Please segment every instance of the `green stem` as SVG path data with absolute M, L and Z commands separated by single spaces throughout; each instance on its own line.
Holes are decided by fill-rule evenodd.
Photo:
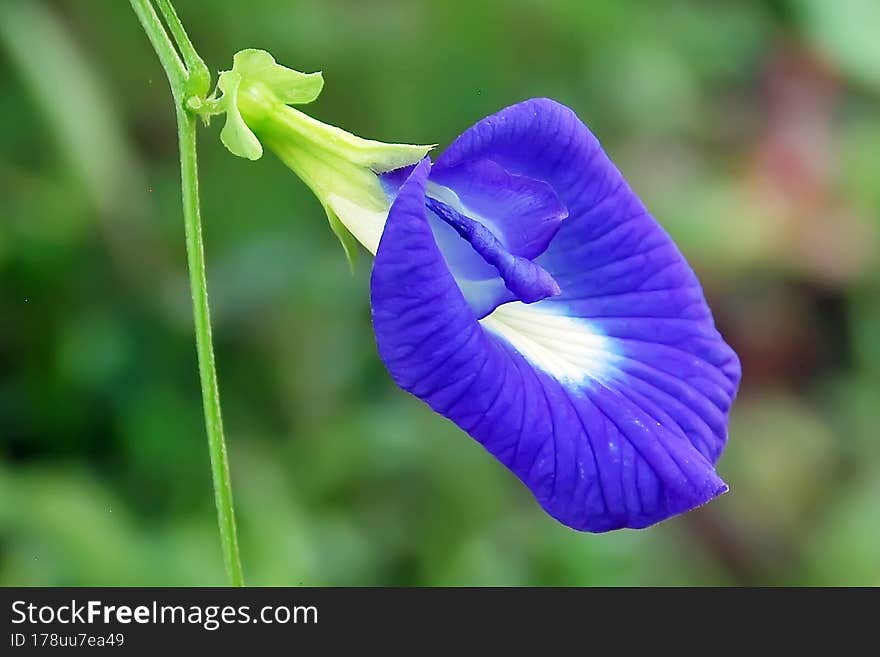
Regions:
M 177 120 L 180 149 L 182 190 L 188 264 L 193 305 L 198 361 L 218 520 L 226 568 L 233 586 L 244 586 L 239 553 L 231 483 L 222 420 L 213 346 L 199 203 L 196 149 L 196 118 L 178 106 Z
M 191 75 L 203 75 L 198 71 L 190 71 L 185 68 L 149 0 L 129 0 L 150 40 L 167 74 L 175 101 L 180 154 L 182 195 L 188 266 L 193 307 L 197 355 L 217 514 L 225 566 L 232 586 L 244 586 L 238 546 L 231 482 L 224 436 L 212 338 L 199 201 L 196 136 L 196 119 L 186 108 L 187 92 L 193 88 Z M 160 0 L 160 5 L 185 58 L 189 62 L 194 54 L 200 62 L 169 2 Z M 172 21 L 169 17 L 169 12 L 175 17 Z
M 195 49 L 186 32 L 170 0 L 155 0 L 174 39 L 188 73 L 187 88 L 188 95 L 195 94 L 202 99 L 207 95 L 210 84 L 210 73 L 206 65 Z
M 130 0 L 131 5 L 150 41 L 167 75 L 172 91 L 176 99 L 178 93 L 182 93 L 186 85 L 187 72 L 173 44 L 170 40 L 159 18 L 149 0 Z

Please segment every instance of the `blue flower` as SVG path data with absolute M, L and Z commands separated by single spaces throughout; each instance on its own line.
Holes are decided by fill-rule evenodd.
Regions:
M 244 50 L 235 56 L 233 69 L 220 75 L 221 97 L 215 105 L 228 116 L 221 137 L 229 151 L 252 160 L 261 157 L 264 143 L 301 177 L 320 199 L 333 229 L 353 258 L 356 240 L 376 255 L 371 278 L 372 315 L 379 354 L 396 383 L 470 434 L 529 488 L 542 507 L 553 517 L 574 529 L 599 532 L 625 527 L 642 528 L 703 504 L 728 490 L 714 468 L 727 440 L 728 413 L 741 377 L 739 360 L 717 331 L 697 278 L 668 235 L 649 213 L 589 131 L 571 110 L 549 99 L 530 100 L 505 109 L 468 129 L 433 164 L 425 155 L 432 147 L 372 142 L 316 120 L 289 106 L 314 101 L 324 84 L 319 74 L 305 74 L 280 66 L 266 51 Z
M 536 98 L 505 109 L 468 129 L 433 164 L 426 158 L 417 165 L 382 177 L 393 200 L 377 251 L 371 279 L 372 316 L 379 353 L 395 382 L 470 434 L 529 488 L 539 503 L 553 517 L 574 529 L 599 532 L 625 527 L 642 528 L 705 503 L 728 490 L 714 467 L 726 443 L 728 412 L 740 381 L 739 359 L 717 332 L 697 278 L 669 236 L 647 211 L 592 134 L 570 109 L 550 100 Z

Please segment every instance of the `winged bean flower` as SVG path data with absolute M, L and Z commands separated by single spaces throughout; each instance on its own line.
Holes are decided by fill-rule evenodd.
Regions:
M 596 532 L 645 527 L 705 503 L 728 490 L 714 468 L 727 440 L 728 413 L 741 377 L 737 356 L 719 335 L 696 276 L 670 237 L 651 215 L 591 133 L 571 109 L 549 99 L 527 100 L 483 119 L 460 135 L 434 162 L 425 156 L 429 148 L 366 141 L 303 115 L 287 105 L 309 77 L 297 78 L 260 51 L 244 51 L 220 81 L 228 99 L 226 146 L 250 158 L 262 139 L 317 193 L 343 242 L 352 235 L 375 255 L 369 290 L 378 352 L 395 382 L 468 433 L 528 487 L 545 512 L 574 529 Z M 311 100 L 318 92 L 298 94 Z

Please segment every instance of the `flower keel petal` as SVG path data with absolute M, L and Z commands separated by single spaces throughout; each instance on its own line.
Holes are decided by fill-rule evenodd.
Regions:
M 516 298 L 525 303 L 532 303 L 560 293 L 560 288 L 554 279 L 542 268 L 526 258 L 511 254 L 487 227 L 480 223 L 462 215 L 444 203 L 430 197 L 426 197 L 426 207 L 444 222 L 455 230 L 485 262 L 493 267 L 501 277 L 506 287 Z M 478 302 L 469 298 L 469 302 L 479 318 L 486 315 L 503 301 L 512 301 L 508 294 L 501 299 L 490 299 L 490 305 L 484 310 L 477 308 Z M 466 298 L 469 294 L 464 290 Z
M 461 213 L 476 219 L 492 229 L 506 249 L 516 256 L 533 259 L 545 251 L 568 213 L 555 192 L 546 182 L 510 173 L 491 160 L 481 159 L 450 167 L 434 167 L 431 172 L 428 193 L 445 202 Z

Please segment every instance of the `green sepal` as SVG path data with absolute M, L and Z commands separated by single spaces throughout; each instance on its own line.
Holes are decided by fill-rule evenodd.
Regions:
M 334 211 L 328 205 L 324 204 L 324 209 L 326 213 L 331 230 L 338 239 L 342 247 L 351 271 L 354 272 L 359 253 L 359 244 L 352 234 L 344 225 Z
M 383 173 L 418 163 L 437 145 L 418 145 L 395 143 L 388 143 L 362 138 L 340 128 L 324 123 L 305 114 L 297 113 L 298 128 L 301 132 L 308 135 L 308 139 L 326 151 L 342 158 L 346 161 L 369 169 L 377 173 Z

